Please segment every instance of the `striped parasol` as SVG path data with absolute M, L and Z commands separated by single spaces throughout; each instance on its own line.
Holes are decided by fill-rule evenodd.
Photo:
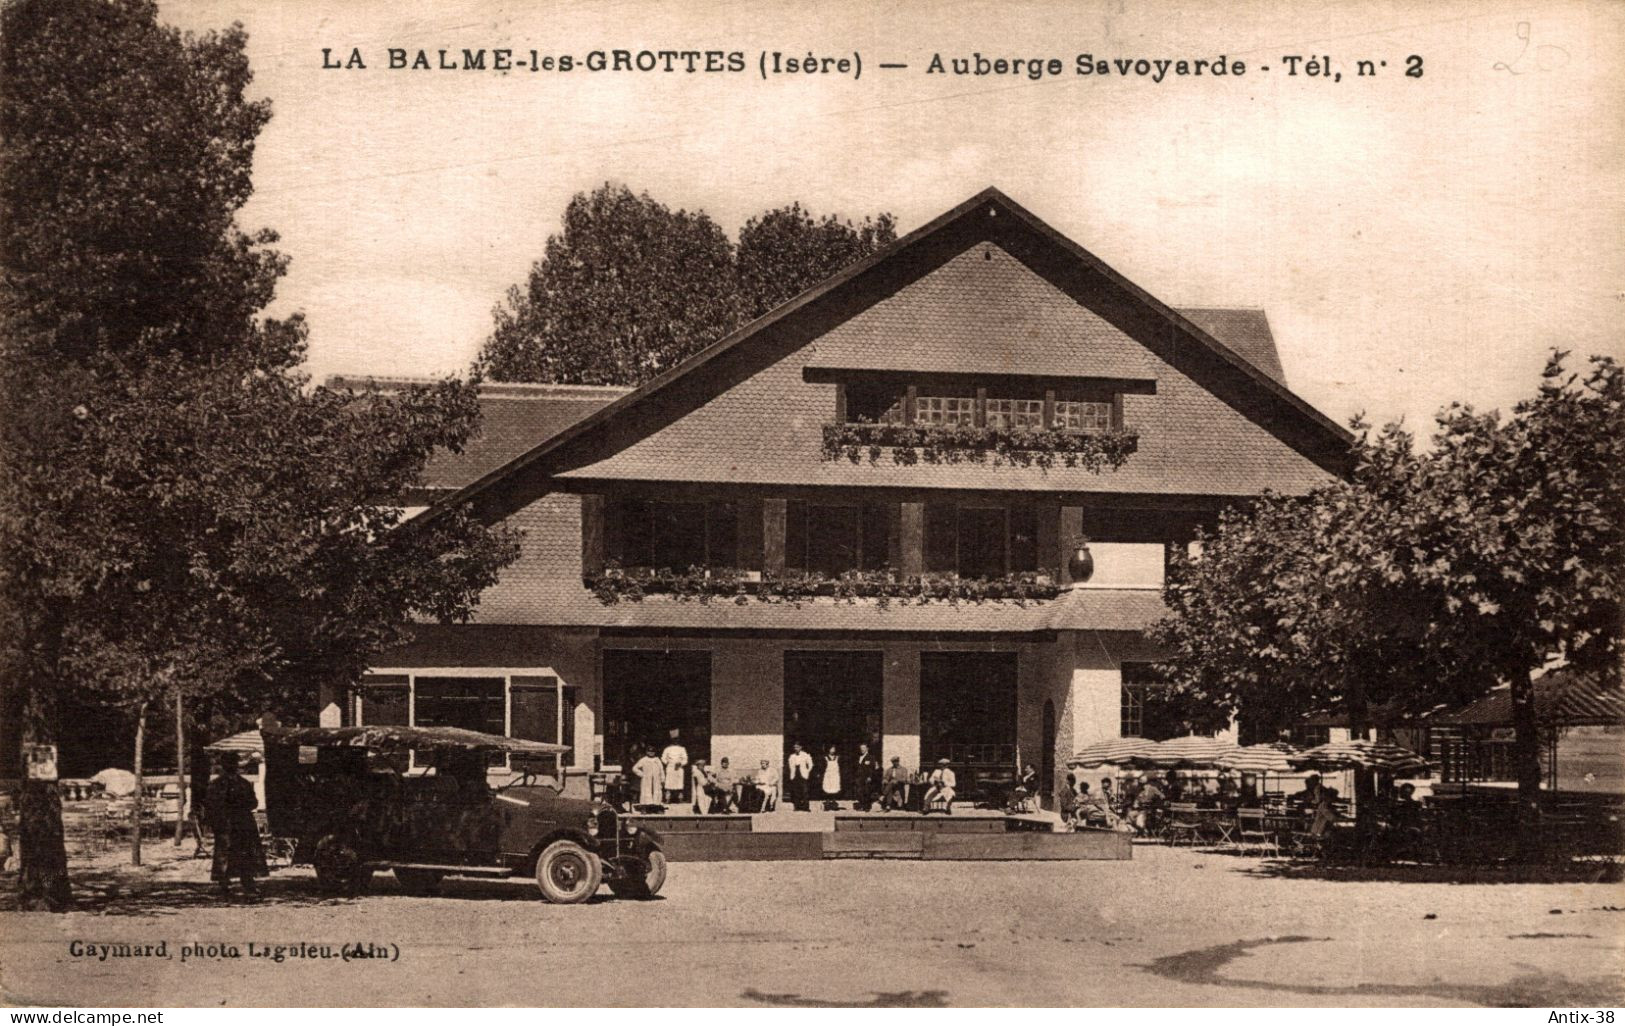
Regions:
M 1272 742 L 1238 748 L 1218 758 L 1214 763 L 1217 767 L 1243 773 L 1268 774 L 1283 774 L 1293 772 L 1293 767 L 1288 757 L 1298 753 L 1299 749 L 1294 746 L 1279 742 Z
M 1067 763 L 1068 767 L 1092 767 L 1104 764 L 1127 765 L 1135 763 L 1147 763 L 1157 748 L 1157 743 L 1144 738 L 1131 736 L 1104 740 L 1086 746 L 1078 751 Z
M 256 728 L 232 735 L 215 741 L 206 746 L 206 750 L 218 752 L 231 751 L 242 753 L 253 753 L 263 755 L 264 749 L 263 738 L 260 729 Z
M 1238 750 L 1238 746 L 1224 739 L 1191 735 L 1158 742 L 1150 760 L 1157 766 L 1171 767 L 1176 766 L 1210 766 L 1216 764 L 1217 760 Z
M 1366 768 L 1392 773 L 1399 773 L 1421 770 L 1427 767 L 1427 761 L 1410 750 L 1390 743 L 1361 740 L 1349 740 L 1324 744 L 1289 757 L 1289 761 L 1295 766 L 1320 770 L 1339 770 L 1355 768 Z

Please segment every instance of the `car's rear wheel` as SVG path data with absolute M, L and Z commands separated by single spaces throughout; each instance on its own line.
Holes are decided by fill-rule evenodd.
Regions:
M 535 874 L 538 886 L 546 900 L 553 903 L 568 904 L 584 902 L 594 895 L 602 883 L 602 863 L 597 855 L 573 841 L 559 840 L 547 846 L 538 857 Z
M 314 849 L 312 862 L 315 869 L 318 887 L 329 894 L 352 896 L 363 894 L 370 888 L 373 870 L 365 866 L 353 840 L 335 833 L 321 838 Z
M 630 875 L 610 883 L 611 890 L 618 898 L 648 899 L 658 894 L 665 881 L 667 860 L 660 851 L 654 851 L 649 854 L 647 871 L 641 876 Z
M 431 896 L 437 894 L 444 874 L 433 870 L 416 869 L 397 867 L 392 871 L 401 890 L 406 895 L 419 896 Z

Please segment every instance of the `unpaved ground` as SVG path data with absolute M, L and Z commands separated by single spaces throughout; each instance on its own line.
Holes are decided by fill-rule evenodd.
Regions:
M 109 859 L 81 875 L 85 910 L 63 915 L 0 913 L 0 983 L 9 1002 L 50 1005 L 988 1005 L 1510 1005 L 1594 1008 L 1625 1003 L 1625 888 L 1620 885 L 1358 881 L 1246 858 L 1139 846 L 1128 863 L 936 863 L 871 861 L 677 864 L 660 899 L 646 904 L 605 899 L 577 908 L 546 905 L 523 883 L 451 882 L 442 898 L 405 898 L 382 876 L 372 895 L 356 900 L 323 899 L 306 871 L 278 871 L 259 906 L 219 905 L 205 882 L 206 864 L 186 860 L 132 873 Z M 256 957 L 250 948 L 299 943 L 396 945 L 397 961 Z M 70 954 L 73 943 L 167 943 L 168 957 L 95 959 Z M 235 945 L 239 958 L 180 958 L 183 944 Z

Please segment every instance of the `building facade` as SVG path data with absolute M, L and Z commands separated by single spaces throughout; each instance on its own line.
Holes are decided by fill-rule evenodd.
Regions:
M 413 643 L 386 655 L 351 695 L 327 695 L 324 721 L 447 723 L 571 744 L 576 769 L 621 769 L 629 752 L 678 732 L 690 754 L 745 767 L 782 760 L 791 743 L 849 754 L 865 741 L 911 768 L 948 757 L 970 790 L 997 787 L 1028 761 L 1053 782 L 1078 746 L 1144 727 L 1154 652 L 1140 632 L 1161 614 L 1165 557 L 1227 506 L 1265 491 L 1302 492 L 1345 471 L 1348 435 L 1288 390 L 1261 310 L 1173 310 L 992 188 L 635 390 L 558 386 L 490 386 L 485 394 L 486 434 L 466 452 L 433 463 L 423 517 L 459 504 L 523 530 L 523 555 L 483 597 L 471 624 L 421 626 Z

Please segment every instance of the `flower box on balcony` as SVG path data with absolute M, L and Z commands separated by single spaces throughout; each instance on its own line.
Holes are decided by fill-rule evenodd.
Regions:
M 900 604 L 1008 602 L 1017 605 L 1054 598 L 1062 592 L 1058 583 L 1048 574 L 1027 572 L 1006 574 L 995 578 L 961 578 L 953 574 L 903 575 L 889 568 L 830 575 L 814 571 L 791 570 L 778 574 L 722 568 L 692 567 L 685 571 L 639 567 L 624 568 L 612 563 L 601 573 L 584 578 L 584 583 L 606 606 L 622 601 L 640 601 L 649 594 L 666 594 L 680 601 L 730 601 L 742 605 L 752 600 L 796 605 L 820 596 L 851 603 L 860 598 L 873 600 L 881 609 L 894 602 Z
M 826 462 L 843 458 L 855 464 L 867 459 L 871 464 L 879 462 L 885 450 L 890 450 L 892 462 L 899 465 L 969 463 L 1037 467 L 1047 470 L 1057 466 L 1081 468 L 1097 473 L 1106 468 L 1118 469 L 1137 448 L 1138 433 L 1122 428 L 1083 433 L 1049 429 L 1010 429 L 979 427 L 972 425 L 927 425 L 872 422 L 826 424 L 823 429 L 822 457 Z

